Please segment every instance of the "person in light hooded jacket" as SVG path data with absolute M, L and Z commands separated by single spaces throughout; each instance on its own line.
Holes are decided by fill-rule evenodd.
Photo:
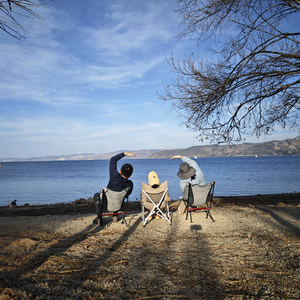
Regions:
M 181 179 L 180 184 L 180 188 L 182 192 L 182 194 L 187 183 L 191 183 L 193 185 L 205 185 L 206 183 L 204 175 L 202 171 L 198 165 L 195 161 L 187 157 L 180 155 L 175 155 L 169 160 L 172 160 L 176 158 L 181 159 L 183 163 L 179 166 L 179 170 L 177 174 L 177 176 Z M 183 214 L 185 210 L 185 205 L 183 201 L 182 200 L 179 206 L 178 205 L 178 210 L 179 214 Z

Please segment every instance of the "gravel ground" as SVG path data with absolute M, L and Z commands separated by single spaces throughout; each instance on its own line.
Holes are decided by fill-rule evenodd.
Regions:
M 205 218 L 205 213 L 201 212 L 193 213 L 193 224 L 173 208 L 171 212 L 172 225 L 163 219 L 153 220 L 143 228 L 139 211 L 129 213 L 126 218 L 126 224 L 121 222 L 113 223 L 111 217 L 106 217 L 104 228 L 91 224 L 96 214 L 0 217 L 1 234 L 0 269 L 0 300 L 13 299 L 244 299 L 300 299 L 300 205 L 236 205 L 213 207 L 212 215 L 216 222 Z

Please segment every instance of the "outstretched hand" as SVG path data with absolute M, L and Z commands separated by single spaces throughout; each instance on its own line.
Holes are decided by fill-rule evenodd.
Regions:
M 128 152 L 124 152 L 124 155 L 127 156 L 137 156 L 135 154 Z
M 177 158 L 181 159 L 183 157 L 180 155 L 176 155 L 174 156 L 169 160 L 171 160 Z

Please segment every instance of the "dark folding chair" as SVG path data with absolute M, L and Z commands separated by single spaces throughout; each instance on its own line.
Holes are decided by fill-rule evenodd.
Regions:
M 183 200 L 186 207 L 185 212 L 186 210 L 186 220 L 188 217 L 188 213 L 190 216 L 190 220 L 192 223 L 192 219 L 191 212 L 194 211 L 205 211 L 206 213 L 206 218 L 210 217 L 214 223 L 214 220 L 211 214 L 211 207 L 213 195 L 214 191 L 215 181 L 213 181 L 205 185 L 193 185 L 189 183 L 185 187 L 182 199 Z
M 97 218 L 93 222 L 103 227 L 103 217 L 108 216 L 115 216 L 122 215 L 122 223 L 126 222 L 125 218 L 127 207 L 129 194 L 131 189 L 129 187 L 120 192 L 116 192 L 111 190 L 107 188 L 102 188 L 99 193 L 94 194 L 94 203 L 96 208 Z

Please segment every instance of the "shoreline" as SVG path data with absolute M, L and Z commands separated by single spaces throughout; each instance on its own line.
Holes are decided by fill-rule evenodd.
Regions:
M 95 213 L 95 208 L 91 198 L 87 199 L 79 199 L 71 203 L 64 203 L 50 204 L 18 206 L 15 209 L 7 206 L 0 206 L 0 217 L 29 216 L 50 215 L 83 214 Z M 213 199 L 212 207 L 229 206 L 235 205 L 237 206 L 260 205 L 280 205 L 282 206 L 287 205 L 300 206 L 300 193 L 287 193 L 283 194 L 269 194 L 259 195 L 237 196 L 214 196 Z M 127 212 L 141 212 L 141 206 L 139 201 L 128 201 Z M 170 210 L 176 210 L 180 202 L 179 198 L 178 200 L 171 200 L 169 204 Z

